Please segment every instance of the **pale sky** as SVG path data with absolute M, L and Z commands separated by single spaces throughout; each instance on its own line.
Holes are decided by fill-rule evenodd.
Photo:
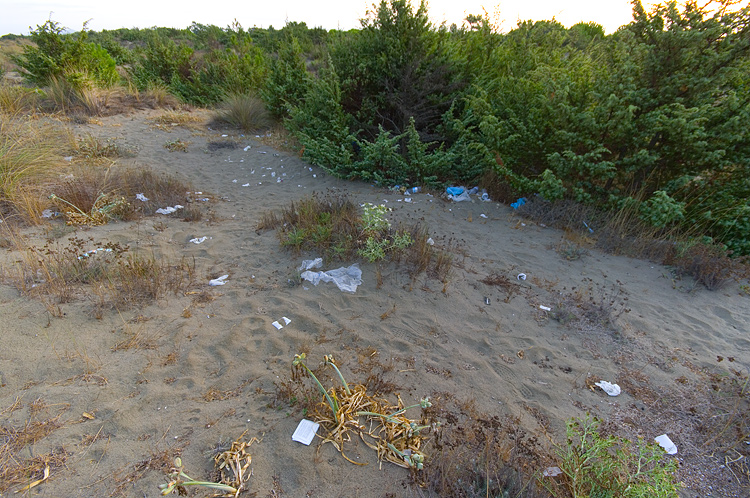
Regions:
M 288 21 L 305 22 L 308 27 L 322 27 L 326 29 L 347 29 L 360 27 L 359 20 L 373 4 L 373 0 L 242 0 L 226 0 L 215 3 L 209 0 L 183 0 L 179 2 L 158 0 L 131 0 L 112 2 L 105 0 L 0 0 L 0 36 L 8 33 L 29 34 L 29 29 L 41 24 L 50 17 L 73 31 L 79 30 L 84 22 L 91 19 L 88 26 L 93 32 L 105 29 L 163 27 L 187 28 L 193 22 L 225 28 L 236 18 L 245 29 L 254 26 L 265 28 L 271 25 L 280 30 Z M 430 0 L 428 4 L 430 18 L 435 23 L 460 24 L 468 14 L 482 14 L 483 6 L 495 24 L 501 26 L 501 31 L 507 31 L 516 25 L 518 20 L 549 20 L 553 17 L 567 27 L 581 21 L 600 23 L 609 34 L 632 19 L 630 0 Z M 418 0 L 412 0 L 412 5 L 418 5 Z

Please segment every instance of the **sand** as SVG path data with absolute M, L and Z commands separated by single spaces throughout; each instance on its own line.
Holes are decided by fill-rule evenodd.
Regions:
M 100 320 L 93 317 L 89 300 L 61 304 L 64 318 L 50 317 L 41 302 L 22 297 L 9 285 L 1 285 L 0 425 L 19 427 L 27 420 L 58 417 L 62 426 L 18 456 L 25 459 L 63 447 L 68 454 L 65 466 L 53 468 L 49 479 L 29 492 L 30 496 L 155 496 L 166 475 L 147 466 L 158 454 L 178 451 L 193 478 L 207 478 L 212 468 L 212 448 L 242 436 L 253 438 L 251 491 L 264 496 L 353 497 L 420 496 L 404 469 L 388 464 L 379 466 L 372 451 L 353 440 L 349 455 L 369 464 L 363 468 L 344 461 L 331 445 L 306 447 L 290 439 L 303 413 L 276 400 L 276 384 L 289 379 L 292 356 L 305 349 L 312 365 L 333 353 L 350 382 L 364 382 L 353 370 L 359 354 L 371 354 L 394 369 L 386 375 L 407 403 L 428 396 L 473 400 L 481 413 L 516 416 L 525 430 L 539 435 L 541 452 L 564 440 L 565 420 L 592 412 L 627 434 L 651 438 L 666 433 L 678 445 L 684 496 L 747 496 L 747 476 L 736 477 L 722 454 L 709 454 L 684 407 L 665 403 L 666 399 L 706 401 L 700 394 L 712 375 L 732 377 L 732 370 L 747 373 L 750 362 L 750 302 L 734 282 L 713 293 L 648 261 L 604 254 L 590 248 L 571 261 L 555 250 L 568 234 L 523 219 L 509 206 L 494 202 L 449 202 L 428 191 L 406 196 L 367 184 L 338 180 L 300 160 L 295 152 L 272 149 L 262 138 L 209 127 L 206 113 L 199 129 L 157 129 L 150 120 L 160 111 L 141 111 L 76 126 L 76 133 L 91 133 L 137 151 L 136 157 L 120 159 L 119 163 L 143 165 L 184 178 L 212 199 L 213 220 L 193 223 L 159 215 L 136 222 L 116 222 L 78 232 L 97 241 L 113 241 L 166 258 L 195 258 L 200 294 L 170 295 L 141 309 L 106 312 Z M 391 221 L 423 222 L 439 246 L 452 247 L 454 263 L 446 285 L 423 274 L 412 283 L 402 266 L 381 265 L 382 286 L 377 284 L 376 265 L 361 261 L 362 285 L 353 293 L 342 292 L 334 284 L 297 284 L 298 265 L 318 254 L 296 254 L 281 248 L 275 232 L 254 229 L 262 214 L 308 195 L 330 191 L 346 194 L 357 202 L 386 203 Z M 612 314 L 612 326 L 595 317 L 588 321 L 556 319 L 540 306 L 558 309 L 564 302 L 575 312 L 579 304 L 592 298 Z M 620 383 L 624 392 L 615 398 L 587 385 L 586 378 Z M 115 346 L 136 334 L 145 340 L 142 347 L 122 350 Z M 188 143 L 187 152 L 169 152 L 163 144 L 179 139 Z M 506 288 L 481 282 L 491 275 L 508 277 Z M 26 229 L 29 240 L 43 241 L 45 227 Z M 3 249 L 0 262 L 9 266 L 18 256 L 17 251 Z M 209 279 L 229 274 L 224 286 L 209 287 Z M 238 148 L 208 147 L 211 142 L 235 142 Z M 284 317 L 292 321 L 279 330 L 272 323 Z M 189 240 L 207 236 L 199 245 Z M 210 496 L 201 489 L 192 496 Z M 8 410 L 17 399 L 21 408 Z

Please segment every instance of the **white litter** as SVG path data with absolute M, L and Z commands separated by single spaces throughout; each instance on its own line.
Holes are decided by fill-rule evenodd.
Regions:
M 655 441 L 669 454 L 672 455 L 677 454 L 678 451 L 676 446 L 672 440 L 665 434 L 655 437 Z
M 136 199 L 141 201 L 145 202 L 149 200 L 143 193 L 139 193 L 137 194 L 136 195 Z
M 621 389 L 619 385 L 615 384 L 605 381 L 601 381 L 594 384 L 599 387 L 606 393 L 610 396 L 617 396 L 621 393 Z
M 322 266 L 323 262 L 322 258 L 317 258 L 312 260 L 303 260 L 302 264 L 298 269 L 301 271 L 308 270 L 316 268 L 320 268 Z
M 301 278 L 310 282 L 317 286 L 320 281 L 327 282 L 334 282 L 340 290 L 348 292 L 355 292 L 358 286 L 362 284 L 361 276 L 362 272 L 357 263 L 347 267 L 343 267 L 325 272 L 318 272 L 306 271 L 301 274 Z
M 251 147 L 250 145 L 249 145 L 247 146 L 242 150 L 247 151 L 252 148 Z
M 250 183 L 246 183 L 241 186 L 243 187 L 249 187 L 250 185 Z
M 53 218 L 59 214 L 60 213 L 53 212 L 55 211 L 48 209 L 44 209 L 41 215 L 42 218 Z
M 225 285 L 225 280 L 230 276 L 228 275 L 223 275 L 215 279 L 210 280 L 209 283 L 210 286 L 218 286 Z
M 206 236 L 202 236 L 204 237 L 190 239 L 189 242 L 196 244 L 200 244 L 205 241 L 209 239 L 210 238 Z
M 551 311 L 551 308 L 546 306 L 540 305 L 539 308 L 545 311 Z
M 520 281 L 525 281 L 527 277 L 526 274 L 522 273 L 520 273 L 517 275 L 517 279 Z
M 173 207 L 169 206 L 165 208 L 160 208 L 156 210 L 156 213 L 165 215 L 173 213 L 180 209 L 184 208 L 184 206 L 178 204 Z
M 232 183 L 237 183 L 238 181 L 239 180 L 236 179 L 232 180 Z
M 276 321 L 272 322 L 272 325 L 278 330 L 282 329 L 285 325 L 287 325 L 292 322 L 291 321 L 290 319 L 283 315 L 282 319 L 284 322 L 283 326 L 280 322 L 281 321 Z
M 292 436 L 293 441 L 299 442 L 306 445 L 310 445 L 319 427 L 319 424 L 312 421 L 306 419 L 302 419 L 299 424 Z
M 427 239 L 426 243 L 431 246 L 432 246 L 436 243 L 434 241 L 431 237 Z
M 543 476 L 548 477 L 554 477 L 563 473 L 563 471 L 558 467 L 549 467 L 543 471 Z
M 484 219 L 488 218 L 487 215 L 482 213 L 481 215 L 480 213 L 480 217 L 482 218 L 486 218 Z

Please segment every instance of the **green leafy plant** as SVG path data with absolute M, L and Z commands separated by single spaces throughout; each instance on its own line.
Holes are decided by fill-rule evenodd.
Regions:
M 674 473 L 677 467 L 675 460 L 668 457 L 656 443 L 647 443 L 641 440 L 635 443 L 613 436 L 605 436 L 601 434 L 598 420 L 587 416 L 584 420 L 573 419 L 567 423 L 567 443 L 558 449 L 558 465 L 562 473 L 562 487 L 574 498 L 587 498 L 595 496 L 653 498 L 674 498 L 678 496 Z

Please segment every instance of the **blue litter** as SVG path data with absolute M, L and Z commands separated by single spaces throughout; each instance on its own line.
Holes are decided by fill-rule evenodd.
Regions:
M 519 198 L 516 202 L 510 204 L 510 205 L 513 209 L 517 209 L 525 204 L 527 200 L 525 197 L 521 197 L 523 198 Z
M 448 187 L 446 190 L 447 193 L 454 196 L 459 196 L 464 192 L 464 188 L 462 187 Z

